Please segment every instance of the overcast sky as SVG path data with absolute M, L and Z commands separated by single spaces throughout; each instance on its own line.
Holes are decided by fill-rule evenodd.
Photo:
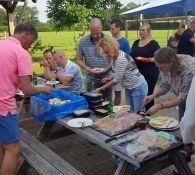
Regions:
M 40 21 L 45 22 L 47 21 L 47 16 L 45 10 L 46 10 L 47 0 L 37 0 L 37 3 L 32 3 L 32 1 L 30 0 L 29 1 L 28 5 L 32 7 L 35 6 L 36 6 L 39 12 L 39 17 Z M 139 2 L 143 1 L 143 3 L 150 1 L 152 0 L 121 0 L 119 1 L 124 5 L 125 5 L 130 2 L 141 3 Z

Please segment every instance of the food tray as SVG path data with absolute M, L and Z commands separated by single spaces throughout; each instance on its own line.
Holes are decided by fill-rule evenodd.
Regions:
M 100 115 L 98 116 L 103 116 L 104 117 L 108 115 L 108 111 L 102 108 L 96 108 L 98 109 L 94 110 L 95 114 Z
M 137 123 L 138 120 L 142 120 L 143 118 L 139 115 L 135 113 L 131 113 L 127 112 L 125 113 L 113 114 L 110 116 L 108 116 L 98 120 L 95 122 L 94 123 L 92 127 L 98 131 L 99 131 L 109 136 L 114 136 L 122 133 L 127 131 L 131 129 L 133 129 L 138 126 Z
M 169 151 L 180 149 L 182 146 L 183 148 L 183 144 L 180 138 L 174 137 L 176 136 L 171 135 L 172 138 L 174 138 L 174 142 L 171 143 L 169 148 L 163 149 L 155 147 L 148 147 L 149 154 L 148 152 L 145 157 L 141 157 L 135 156 L 135 157 L 129 154 L 128 153 L 126 148 L 129 143 L 129 150 L 132 150 L 136 148 L 136 149 L 141 151 L 141 148 L 143 151 L 145 147 L 139 143 L 137 142 L 137 138 L 136 136 L 139 132 L 132 135 L 130 136 L 128 135 L 119 140 L 118 143 L 115 144 L 111 147 L 114 149 L 122 153 L 127 156 L 132 158 L 134 160 L 140 163 L 143 163 L 150 160 L 159 158 L 169 153 Z
M 81 110 L 77 110 L 73 112 L 73 117 L 78 118 L 83 118 L 90 117 L 90 111 L 87 109 L 79 109 Z
M 102 105 L 103 99 L 98 100 L 94 101 L 92 100 L 88 101 L 89 105 L 93 106 Z

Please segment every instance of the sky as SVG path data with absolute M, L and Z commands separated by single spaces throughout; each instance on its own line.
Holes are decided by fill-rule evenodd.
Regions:
M 27 0 L 30 2 L 28 2 L 28 6 L 35 7 L 33 6 L 37 7 L 37 8 L 39 12 L 39 20 L 43 22 L 46 22 L 47 20 L 47 15 L 45 11 L 46 11 L 47 0 L 37 0 L 37 3 L 33 3 L 31 0 Z M 120 0 L 120 2 L 124 5 L 128 5 L 126 4 L 130 2 L 141 3 L 139 2 L 143 1 L 143 3 L 150 1 L 153 1 L 151 0 Z

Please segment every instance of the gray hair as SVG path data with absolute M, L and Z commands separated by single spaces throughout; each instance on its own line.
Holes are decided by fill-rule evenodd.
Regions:
M 96 25 L 97 27 L 97 25 L 102 27 L 102 23 L 100 19 L 98 18 L 92 18 L 89 24 L 89 27 L 93 26 L 91 25 Z
M 19 34 L 23 32 L 26 32 L 30 34 L 32 38 L 33 37 L 35 39 L 39 38 L 38 37 L 38 33 L 34 25 L 30 23 L 24 23 L 17 25 L 14 31 L 14 34 Z

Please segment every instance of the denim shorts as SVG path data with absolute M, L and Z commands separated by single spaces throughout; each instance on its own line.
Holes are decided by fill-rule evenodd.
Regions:
M 11 112 L 8 112 L 7 116 L 5 117 L 0 115 L 0 144 L 8 144 L 18 141 L 20 136 L 19 131 L 19 121 L 18 116 L 17 114 L 13 114 L 12 116 Z

